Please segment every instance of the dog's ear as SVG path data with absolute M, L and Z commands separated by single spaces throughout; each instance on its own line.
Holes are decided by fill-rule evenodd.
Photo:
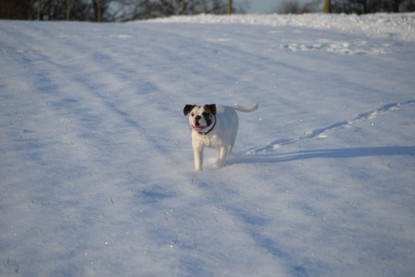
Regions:
M 192 105 L 189 104 L 185 105 L 185 106 L 183 110 L 184 115 L 187 116 L 187 114 L 197 105 Z
M 214 115 L 215 115 L 217 110 L 216 108 L 216 104 L 208 104 L 203 107 L 208 110 Z

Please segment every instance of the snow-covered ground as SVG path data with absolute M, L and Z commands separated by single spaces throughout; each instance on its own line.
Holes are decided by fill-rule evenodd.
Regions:
M 0 21 L 0 276 L 414 276 L 415 266 L 415 14 L 355 16 L 318 14 L 299 16 L 253 15 L 229 17 L 211 16 L 179 17 L 154 21 L 112 24 Z M 240 128 L 233 156 L 225 168 L 213 168 L 216 151 L 207 151 L 207 169 L 200 173 L 194 172 L 189 125 L 181 111 L 186 103 L 260 104 L 259 111 L 240 115 Z

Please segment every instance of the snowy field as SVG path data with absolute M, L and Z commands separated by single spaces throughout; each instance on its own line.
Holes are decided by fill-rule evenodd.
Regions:
M 207 15 L 115 24 L 0 21 L 0 276 L 355 276 L 415 276 L 415 14 L 355 16 L 317 14 L 300 16 L 259 15 L 224 17 Z M 223 168 L 214 168 L 216 151 L 207 151 L 207 168 L 201 173 L 194 172 L 189 123 L 182 111 L 184 104 L 260 104 L 254 113 L 240 115 L 240 127 L 233 156 Z

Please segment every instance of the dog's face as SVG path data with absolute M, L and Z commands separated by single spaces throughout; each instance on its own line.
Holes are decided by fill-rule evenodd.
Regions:
M 185 116 L 189 114 L 189 121 L 193 129 L 194 130 L 199 133 L 204 133 L 208 132 L 212 129 L 215 124 L 216 118 L 215 119 L 216 109 L 216 104 L 209 104 L 204 106 L 192 105 L 186 105 L 183 111 Z

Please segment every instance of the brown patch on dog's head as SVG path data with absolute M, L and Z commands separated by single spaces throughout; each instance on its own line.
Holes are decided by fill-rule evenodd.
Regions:
M 187 106 L 186 104 L 183 110 L 184 116 L 187 116 L 194 107 L 196 107 L 196 105 L 187 104 Z
M 214 116 L 215 115 L 217 110 L 216 108 L 216 104 L 206 104 L 204 107 L 205 110 L 210 111 L 210 114 L 211 112 Z

